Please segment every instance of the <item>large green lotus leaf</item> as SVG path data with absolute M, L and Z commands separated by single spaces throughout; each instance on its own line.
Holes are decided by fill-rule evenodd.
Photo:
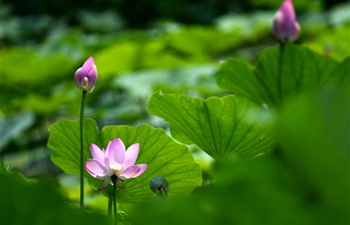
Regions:
M 68 120 L 64 119 L 50 126 L 49 130 L 51 133 L 48 142 L 48 147 L 53 150 L 51 157 L 52 162 L 62 169 L 65 173 L 70 174 L 80 174 L 80 131 L 79 127 L 80 123 L 79 120 Z M 95 143 L 96 145 L 101 146 L 101 140 L 98 134 L 98 128 L 96 122 L 92 119 L 84 119 L 84 158 L 91 158 L 90 145 L 91 143 Z M 84 168 L 84 177 L 88 178 L 89 182 L 94 186 L 100 185 L 100 182 L 89 175 Z
M 247 61 L 243 59 L 230 59 L 221 64 L 221 65 L 217 75 L 217 82 L 220 87 L 225 90 L 233 91 L 237 95 L 245 97 L 256 102 L 264 102 L 267 98 L 264 87 L 257 78 L 253 71 L 253 68 L 249 65 Z
M 64 119 L 50 126 L 49 130 L 51 134 L 48 141 L 48 147 L 53 150 L 51 157 L 51 160 L 58 166 L 66 173 L 71 174 L 80 174 L 80 139 L 79 120 L 68 120 Z M 91 157 L 90 147 L 89 147 L 91 143 L 95 143 L 96 145 L 101 146 L 101 141 L 98 134 L 98 129 L 97 125 L 95 121 L 91 119 L 84 119 L 84 157 Z
M 306 47 L 289 44 L 285 44 L 283 49 L 282 60 L 279 56 L 281 51 L 280 47 L 271 48 L 261 53 L 257 60 L 255 69 L 251 70 L 246 62 L 240 59 L 230 60 L 224 62 L 218 72 L 217 81 L 218 85 L 226 90 L 232 91 L 239 96 L 243 96 L 259 104 L 280 105 L 287 98 L 298 95 L 301 93 L 312 92 L 318 90 L 327 84 L 332 76 L 332 72 L 338 66 L 338 62 L 330 57 L 318 54 Z
M 273 135 L 261 124 L 255 119 L 258 115 L 263 116 L 263 112 L 252 103 L 246 100 L 241 100 L 234 96 L 227 96 L 223 98 L 213 97 L 206 100 L 182 95 L 170 94 L 162 94 L 158 92 L 152 96 L 147 109 L 151 113 L 162 118 L 170 124 L 171 132 L 174 138 L 181 142 L 188 144 L 195 144 L 211 156 L 216 159 L 226 156 L 233 156 L 242 159 L 247 159 L 262 153 L 268 152 L 274 146 Z
M 154 128 L 148 125 L 142 125 L 137 127 L 125 126 L 106 126 L 98 133 L 96 122 L 91 119 L 84 119 L 85 130 L 84 135 L 84 144 L 85 158 L 92 158 L 89 146 L 92 142 L 96 144 L 101 148 L 107 148 L 108 142 L 116 138 L 120 138 L 127 147 L 135 143 L 140 143 L 140 151 L 136 164 L 148 164 L 148 169 L 140 176 L 134 179 L 127 180 L 123 182 L 125 188 L 118 190 L 117 197 L 119 201 L 130 203 L 144 200 L 155 197 L 155 194 L 150 190 L 149 186 L 150 180 L 156 176 L 163 176 L 169 182 L 169 189 L 168 196 L 183 196 L 187 195 L 197 186 L 201 185 L 201 170 L 199 164 L 195 162 L 192 155 L 186 146 L 177 143 L 165 134 L 164 130 Z M 61 120 L 50 127 L 51 134 L 47 146 L 54 150 L 50 159 L 66 173 L 80 174 L 80 156 L 79 121 L 75 121 Z M 86 171 L 84 175 L 95 189 L 99 187 L 103 181 L 92 178 Z M 108 190 L 106 187 L 103 194 L 107 194 Z

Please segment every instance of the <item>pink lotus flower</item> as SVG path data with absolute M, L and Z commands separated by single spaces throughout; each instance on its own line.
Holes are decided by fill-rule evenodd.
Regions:
M 273 32 L 275 37 L 280 41 L 284 43 L 285 42 L 291 42 L 297 39 L 300 33 L 301 28 L 299 24 L 296 20 L 295 10 L 293 5 L 292 0 L 285 0 L 284 2 L 275 15 L 275 17 L 273 23 Z
M 97 80 L 98 76 L 97 68 L 94 62 L 94 61 L 93 57 L 89 57 L 85 62 L 82 67 L 79 68 L 76 72 L 74 76 L 74 80 L 77 87 L 82 90 L 92 92 L 94 88 L 94 86 Z
M 108 143 L 107 149 L 101 149 L 97 146 L 95 144 L 91 144 L 90 147 L 93 159 L 86 159 L 86 163 L 85 168 L 89 174 L 93 177 L 97 179 L 105 180 L 99 188 L 100 190 L 106 187 L 109 183 L 113 184 L 111 181 L 111 177 L 115 175 L 117 178 L 119 187 L 123 188 L 121 181 L 128 179 L 137 177 L 144 173 L 147 168 L 147 164 L 142 164 L 134 165 L 137 159 L 139 152 L 139 142 L 132 145 L 126 150 L 123 142 L 118 137 Z

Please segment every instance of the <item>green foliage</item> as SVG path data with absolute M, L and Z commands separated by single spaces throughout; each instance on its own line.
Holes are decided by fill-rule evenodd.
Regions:
M 21 133 L 26 129 L 33 124 L 34 120 L 34 116 L 32 112 L 24 111 L 26 112 L 21 112 L 11 117 L 5 117 L 4 115 L 0 115 L 0 152 L 3 147 L 13 138 L 20 136 Z
M 273 135 L 257 121 L 257 119 L 252 118 L 254 113 L 264 115 L 264 111 L 257 112 L 259 109 L 248 101 L 239 99 L 234 96 L 227 96 L 223 98 L 212 97 L 206 100 L 198 98 L 193 98 L 182 95 L 164 95 L 160 93 L 155 93 L 151 98 L 147 109 L 151 113 L 162 118 L 170 124 L 172 134 L 174 138 L 183 143 L 190 144 L 195 144 L 211 156 L 216 159 L 228 156 L 233 156 L 242 159 L 246 159 L 251 158 L 259 154 L 269 152 L 273 147 Z
M 197 191 L 189 198 L 165 202 L 159 201 L 138 205 L 130 216 L 133 225 L 137 225 L 149 221 L 156 225 L 166 223 L 170 225 L 174 224 L 240 224 L 244 225 L 263 224 L 317 224 L 324 225 L 333 224 L 340 225 L 349 223 L 349 191 L 350 187 L 349 154 L 349 121 L 350 110 L 348 92 L 331 87 L 311 95 L 302 95 L 298 99 L 288 102 L 277 122 L 275 128 L 278 135 L 279 148 L 271 155 L 246 161 L 219 160 L 215 164 L 213 171 L 214 176 L 213 183 Z M 185 215 L 201 215 L 191 217 Z
M 340 25 L 336 26 L 332 28 L 328 28 L 327 30 L 322 29 L 318 32 L 316 32 L 315 36 L 312 41 L 305 44 L 315 51 L 321 54 L 326 54 L 331 56 L 337 59 L 342 60 L 347 57 L 350 53 L 350 41 L 348 35 L 350 27 L 350 17 L 348 20 L 348 24 Z M 342 9 L 348 11 L 349 6 L 344 6 Z M 338 16 L 340 14 L 336 14 L 334 17 Z M 349 14 L 347 13 L 347 14 L 349 18 Z
M 168 93 L 185 93 L 189 90 L 198 95 L 209 96 L 220 93 L 220 88 L 214 83 L 214 75 L 216 72 L 216 68 L 211 65 L 199 65 L 195 66 L 179 67 L 172 70 L 146 70 L 138 72 L 128 73 L 124 74 L 115 79 L 115 86 L 119 88 L 123 88 L 127 94 L 126 102 L 129 104 L 135 99 L 144 99 L 148 101 L 149 98 L 155 91 L 160 89 Z
M 5 224 L 16 225 L 20 225 L 24 224 L 31 225 L 45 225 L 50 224 L 55 225 L 59 225 L 63 224 L 68 225 L 85 224 L 89 225 L 96 224 L 108 224 L 106 216 L 95 214 L 82 213 L 78 208 L 67 205 L 64 197 L 57 188 L 57 185 L 51 181 L 39 180 L 26 180 L 23 175 L 18 172 L 9 171 L 4 168 L 0 168 L 0 200 L 0 212 L 1 222 Z
M 78 11 L 62 20 L 48 16 L 12 17 L 6 7 L 0 9 L 1 32 L 0 79 L 0 143 L 1 153 L 0 165 L 12 160 L 6 155 L 22 151 L 30 165 L 18 160 L 17 164 L 24 173 L 32 175 L 30 170 L 44 171 L 55 166 L 43 163 L 32 149 L 37 148 L 46 152 L 47 124 L 62 118 L 75 118 L 79 109 L 79 93 L 74 86 L 73 74 L 91 54 L 95 59 L 99 74 L 99 80 L 93 93 L 88 95 L 86 114 L 98 120 L 85 119 L 85 158 L 91 158 L 89 146 L 92 142 L 104 149 L 113 138 L 120 137 L 128 147 L 135 142 L 140 142 L 140 153 L 137 163 L 147 163 L 150 167 L 140 177 L 124 181 L 125 188 L 116 192 L 120 210 L 125 210 L 120 224 L 202 224 L 277 224 L 333 224 L 338 225 L 349 224 L 349 128 L 350 54 L 348 37 L 349 23 L 348 3 L 327 12 L 314 12 L 322 8 L 322 2 L 295 0 L 294 3 L 302 30 L 300 40 L 305 46 L 290 44 L 284 46 L 281 59 L 281 50 L 275 46 L 270 29 L 274 12 L 260 11 L 247 14 L 229 14 L 216 19 L 211 26 L 184 25 L 173 22 L 162 22 L 147 30 L 120 30 L 124 23 L 113 11 L 97 12 Z M 0 169 L 0 221 L 9 224 L 106 224 L 106 216 L 90 214 L 82 216 L 76 208 L 67 206 L 78 198 L 78 187 L 62 180 L 63 187 L 69 194 L 63 196 L 53 182 L 39 180 L 27 181 L 21 174 Z M 79 121 L 61 120 L 51 126 L 48 146 L 53 150 L 51 160 L 67 174 L 79 174 L 80 162 Z M 85 176 L 93 190 L 85 201 L 88 207 L 106 209 L 108 200 L 95 190 L 103 181 L 92 178 L 86 171 Z M 156 176 L 164 176 L 169 182 L 169 197 L 166 201 L 159 199 L 149 188 L 149 181 Z M 201 171 L 187 147 L 180 143 L 197 145 L 216 160 L 203 166 L 203 182 L 202 187 Z M 150 96 L 157 90 L 172 94 L 154 93 L 148 105 L 148 111 L 168 122 L 174 141 L 161 130 L 148 125 L 134 126 L 106 126 L 99 130 L 96 124 L 154 124 L 166 127 L 164 122 L 148 114 L 145 109 Z M 190 14 L 203 19 L 208 11 L 196 5 L 188 7 L 183 3 L 172 9 L 181 15 Z M 230 1 L 242 7 L 278 8 L 282 1 L 260 0 L 242 2 Z M 170 4 L 161 1 L 158 9 L 171 9 Z M 218 86 L 231 93 L 224 98 L 212 97 L 224 95 Z M 134 5 L 118 0 L 133 8 L 133 13 L 139 12 Z M 223 60 L 216 77 L 217 63 Z M 108 195 L 110 184 L 101 194 Z M 236 55 L 245 59 L 226 59 Z M 253 66 L 251 62 L 261 50 Z M 202 97 L 194 98 L 178 93 Z M 151 14 L 141 6 L 141 11 Z M 276 126 L 270 127 L 271 119 Z M 55 174 L 53 169 L 46 174 Z
M 323 4 L 322 5 L 322 1 L 316 0 L 309 1 L 297 0 L 293 0 L 293 4 L 297 12 L 303 11 L 308 10 L 306 11 L 311 11 L 320 10 Z M 284 1 L 270 0 L 248 0 L 252 6 L 266 8 L 276 9 L 280 7 L 283 2 Z
M 283 157 L 288 159 L 287 167 L 294 170 L 303 186 L 308 189 L 310 196 L 317 199 L 321 204 L 328 205 L 328 209 L 325 208 L 320 211 L 320 217 L 324 211 L 324 217 L 333 216 L 333 213 L 339 212 L 341 216 L 349 213 L 350 186 L 349 155 L 350 144 L 349 140 L 350 128 L 350 106 L 349 89 L 340 89 L 335 86 L 327 88 L 316 94 L 297 99 L 290 103 L 285 109 L 280 118 L 279 132 L 282 146 L 284 150 Z
M 69 71 L 73 69 L 74 63 L 67 57 L 63 55 L 58 53 L 54 54 L 41 56 L 34 53 L 32 49 L 11 48 L 13 49 L 8 49 L 2 50 L 0 60 L 0 72 L 2 81 L 1 84 L 4 85 L 21 85 L 27 88 L 29 86 L 40 86 L 41 82 L 48 81 L 50 82 L 45 84 L 54 84 L 54 82 L 59 80 Z M 18 66 L 19 62 L 21 66 Z
M 239 96 L 245 97 L 259 104 L 267 104 L 272 106 L 281 105 L 285 100 L 299 95 L 303 93 L 311 93 L 320 89 L 329 83 L 334 73 L 332 73 L 339 64 L 333 59 L 324 55 L 320 55 L 312 51 L 305 47 L 299 46 L 292 44 L 287 44 L 278 48 L 273 48 L 266 50 L 260 54 L 257 60 L 255 69 L 251 69 L 247 63 L 242 60 L 229 60 L 222 64 L 217 77 L 217 82 L 223 89 L 232 91 Z M 282 51 L 282 59 L 279 58 Z
M 80 174 L 80 150 L 79 121 L 62 120 L 50 126 L 49 130 L 51 133 L 48 143 L 48 147 L 52 149 L 53 151 L 51 156 L 51 160 L 57 165 L 65 172 L 69 174 Z M 84 119 L 84 130 L 88 131 L 90 132 L 84 132 L 84 154 L 87 158 L 91 158 L 90 145 L 91 143 L 95 143 L 96 145 L 101 146 L 101 141 L 98 135 L 98 130 L 97 125 L 95 121 L 91 119 Z M 88 174 L 86 171 L 86 177 Z
M 68 57 L 59 53 L 55 53 L 47 55 L 41 55 L 33 52 L 33 49 L 27 48 L 11 48 L 2 50 L 0 58 L 0 76 L 1 80 L 0 85 L 1 90 L 0 95 L 0 99 L 1 109 L 6 113 L 10 114 L 18 110 L 18 108 L 32 111 L 40 115 L 49 115 L 53 113 L 57 113 L 61 107 L 61 103 L 65 101 L 69 97 L 60 95 L 60 98 L 55 98 L 55 96 L 52 92 L 57 85 L 66 79 L 66 76 L 69 71 L 73 70 L 75 63 Z
M 149 189 L 149 183 L 154 176 L 164 176 L 172 188 L 169 192 L 169 197 L 178 196 L 186 196 L 197 186 L 201 185 L 201 171 L 199 165 L 193 161 L 193 157 L 187 147 L 175 142 L 160 129 L 155 129 L 148 125 L 142 125 L 137 127 L 125 126 L 106 126 L 98 133 L 96 122 L 91 119 L 84 119 L 84 125 L 85 129 L 84 136 L 84 144 L 85 158 L 92 158 L 89 148 L 90 144 L 94 143 L 102 148 L 106 148 L 109 142 L 115 138 L 119 137 L 127 147 L 135 143 L 140 143 L 140 149 L 139 156 L 136 163 L 148 164 L 148 168 L 144 174 L 134 179 L 127 180 L 123 182 L 125 188 L 118 190 L 117 198 L 120 201 L 129 203 L 142 201 L 156 197 L 153 192 Z M 80 162 L 80 149 L 79 126 L 79 121 L 75 121 L 61 120 L 50 127 L 51 134 L 48 143 L 48 147 L 54 150 L 51 157 L 52 161 L 64 171 L 67 173 L 79 174 Z M 101 185 L 102 181 L 93 178 L 86 171 L 84 175 L 96 190 Z M 108 190 L 104 189 L 104 193 L 107 194 Z
M 333 72 L 332 75 L 332 81 L 336 84 L 340 86 L 345 88 L 349 88 L 350 82 L 350 77 L 349 73 L 350 69 L 350 56 L 346 58 L 345 58 Z
M 278 161 L 274 159 L 263 157 L 256 159 L 240 163 L 234 162 L 217 162 L 213 171 L 215 174 L 215 183 L 200 190 L 188 199 L 179 199 L 169 202 L 155 202 L 139 205 L 134 213 L 130 217 L 133 224 L 136 225 L 142 224 L 144 220 L 151 221 L 154 225 L 163 224 L 166 220 L 168 225 L 182 224 L 186 225 L 195 224 L 202 224 L 206 225 L 215 224 L 240 224 L 244 225 L 263 224 L 270 224 L 274 225 L 283 224 L 292 224 L 296 222 L 308 221 L 308 217 L 296 218 L 298 214 L 302 215 L 302 211 L 299 204 L 298 193 L 293 193 L 293 190 L 297 190 L 296 186 L 288 173 Z M 288 217 L 293 223 L 286 223 L 285 218 Z M 186 214 L 201 216 L 186 217 Z
M 137 51 L 138 49 L 136 45 L 129 41 L 125 41 L 117 44 L 99 52 L 96 56 L 96 64 L 98 67 L 98 71 L 102 80 L 108 78 L 108 75 L 118 73 L 125 71 L 129 71 L 134 70 L 134 66 L 136 65 L 137 61 Z

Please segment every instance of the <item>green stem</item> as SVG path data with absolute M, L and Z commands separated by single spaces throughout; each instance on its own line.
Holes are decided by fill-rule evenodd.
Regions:
M 109 221 L 112 221 L 112 206 L 113 200 L 114 194 L 113 196 L 113 192 L 109 187 L 109 193 L 108 208 L 108 217 Z
M 1 169 L 4 165 L 1 155 L 0 156 L 0 167 Z M 1 154 L 1 153 L 0 152 L 0 154 Z
M 166 191 L 165 192 L 164 188 L 160 188 L 160 192 L 163 199 L 164 197 L 164 200 L 167 196 Z
M 279 57 L 278 74 L 278 91 L 281 104 L 283 101 L 283 90 L 282 92 L 283 84 L 282 76 L 283 61 L 284 47 L 284 43 L 281 42 L 280 44 L 279 53 Z
M 112 177 L 113 187 L 113 200 L 114 216 L 114 225 L 117 225 L 117 220 L 118 222 L 117 215 L 117 203 L 116 196 L 117 182 L 117 178 L 118 180 L 117 176 L 113 175 Z
M 84 210 L 84 143 L 83 136 L 84 138 L 83 131 L 84 113 L 85 104 L 86 94 L 88 92 L 84 91 L 82 93 L 82 98 L 80 114 L 80 137 L 81 145 L 80 164 L 80 209 L 83 210 Z

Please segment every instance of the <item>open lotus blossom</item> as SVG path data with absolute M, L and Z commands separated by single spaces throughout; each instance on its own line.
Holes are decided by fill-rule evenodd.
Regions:
M 295 10 L 293 5 L 292 0 L 285 0 L 284 2 L 275 15 L 275 17 L 273 23 L 273 32 L 275 36 L 279 41 L 284 42 L 291 42 L 297 39 L 300 33 L 301 28 L 299 24 L 296 20 Z
M 77 87 L 82 90 L 92 92 L 93 90 L 98 77 L 98 73 L 96 65 L 95 65 L 93 57 L 89 57 L 85 62 L 82 67 L 79 68 L 76 72 L 74 76 L 74 80 Z
M 112 176 L 116 176 L 118 181 L 118 187 L 123 188 L 121 181 L 128 179 L 137 177 L 144 173 L 147 168 L 147 164 L 141 164 L 135 165 L 139 152 L 139 142 L 132 145 L 126 150 L 123 142 L 119 138 L 115 138 L 115 139 L 109 142 L 106 150 L 100 148 L 94 144 L 90 144 L 90 148 L 92 155 L 93 159 L 86 159 L 86 163 L 85 168 L 90 175 L 94 178 L 104 180 L 103 184 L 99 187 L 99 191 L 100 190 L 106 187 L 109 183 L 113 184 L 111 180 Z

